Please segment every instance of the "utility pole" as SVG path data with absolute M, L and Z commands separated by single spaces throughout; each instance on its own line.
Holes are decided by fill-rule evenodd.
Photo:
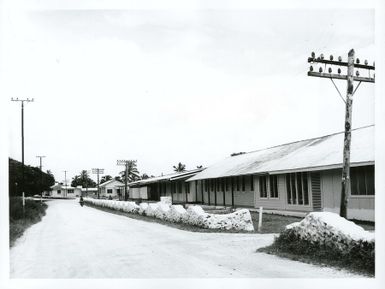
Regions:
M 32 99 L 27 98 L 25 99 L 14 98 L 16 99 L 12 98 L 11 97 L 11 101 L 21 102 L 21 130 L 22 148 L 22 178 L 21 189 L 23 196 L 25 192 L 25 174 L 24 155 L 24 102 L 32 102 L 34 101 L 33 97 Z
M 65 169 L 64 174 L 65 172 L 65 177 L 64 182 L 65 188 L 64 192 L 65 190 L 65 197 L 67 197 L 67 180 L 66 175 L 67 171 Z
M 311 53 L 311 57 L 308 58 L 308 62 L 312 64 L 320 64 L 318 72 L 314 71 L 313 65 L 311 65 L 308 74 L 310 76 L 330 79 L 342 99 L 345 103 L 345 127 L 343 153 L 342 182 L 341 183 L 341 193 L 340 216 L 346 218 L 347 218 L 348 197 L 350 189 L 350 151 L 351 139 L 352 117 L 352 111 L 353 97 L 356 91 L 362 82 L 375 83 L 375 75 L 373 71 L 375 70 L 375 64 L 373 61 L 373 65 L 369 65 L 367 60 L 364 61 L 364 64 L 360 64 L 359 58 L 355 58 L 355 53 L 354 49 L 351 49 L 348 54 L 348 61 L 343 63 L 341 55 L 338 57 L 338 61 L 333 60 L 333 56 L 331 54 L 329 60 L 324 58 L 323 54 L 316 58 L 314 52 Z M 333 79 L 346 80 L 347 82 L 347 92 L 345 100 L 340 92 Z M 332 73 L 332 66 L 338 66 L 337 73 L 339 74 Z M 367 76 L 360 76 L 360 71 L 364 70 L 367 74 Z M 346 67 L 346 74 L 341 74 L 343 67 Z M 358 81 L 358 84 L 354 90 L 354 81 Z M 325 72 L 323 72 L 322 64 L 324 66 Z M 354 71 L 356 67 L 356 74 L 354 77 Z M 329 66 L 327 73 L 326 70 L 327 66 Z
M 127 181 L 128 183 L 128 168 L 131 161 L 129 160 L 117 160 L 117 165 L 125 166 L 125 185 L 124 200 L 127 201 L 129 195 L 127 189 L 128 191 Z
M 97 188 L 98 190 L 97 195 L 98 199 L 100 199 L 100 195 L 99 180 L 99 176 L 100 174 L 104 174 L 104 169 L 100 168 L 93 168 L 92 171 L 93 174 L 97 174 Z
M 43 184 L 43 179 L 42 164 L 42 158 L 46 157 L 44 156 L 35 156 L 40 159 L 39 162 L 40 160 L 39 164 L 40 163 L 39 167 L 40 169 L 40 184 L 41 200 L 43 196 L 43 192 L 42 188 Z

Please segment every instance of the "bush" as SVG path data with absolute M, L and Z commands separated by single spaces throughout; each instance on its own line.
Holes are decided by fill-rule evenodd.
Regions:
M 10 234 L 10 245 L 12 246 L 16 239 L 20 237 L 28 227 L 40 221 L 45 214 L 47 204 L 36 201 L 25 199 L 25 212 L 23 213 L 22 199 L 19 197 L 11 197 L 9 200 Z
M 365 231 L 360 227 L 332 213 L 309 213 L 303 221 L 290 225 L 276 238 L 272 247 L 277 251 L 299 256 L 307 256 L 316 261 L 324 262 L 351 269 L 358 271 L 374 274 L 375 264 L 375 242 L 372 233 Z

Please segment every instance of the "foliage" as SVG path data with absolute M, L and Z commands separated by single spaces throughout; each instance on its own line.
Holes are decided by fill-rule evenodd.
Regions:
M 263 249 L 262 251 L 279 255 L 283 253 L 296 258 L 306 257 L 317 263 L 324 263 L 340 267 L 342 267 L 365 273 L 374 274 L 375 262 L 375 242 L 372 242 L 364 240 L 355 240 L 339 239 L 335 236 L 332 238 L 326 236 L 325 240 L 330 239 L 330 241 L 323 241 L 319 239 L 315 240 L 302 238 L 294 229 L 287 229 L 280 234 L 275 240 L 272 246 Z
M 102 176 L 100 180 L 100 184 L 102 184 L 108 181 L 112 180 L 112 176 L 110 175 L 104 175 L 106 176 Z
M 33 167 L 28 165 L 24 165 L 24 178 L 25 182 L 24 187 L 24 192 L 26 196 L 30 196 L 34 195 L 39 194 L 43 191 L 48 191 L 55 182 L 55 178 L 50 171 L 45 172 L 41 171 L 38 167 Z M 23 189 L 22 186 L 22 163 L 11 158 L 9 158 L 9 196 L 16 196 L 21 195 Z
M 180 161 L 176 166 L 173 166 L 175 172 L 184 172 L 186 169 L 186 165 L 181 163 Z
M 121 176 L 116 176 L 113 178 L 117 181 L 123 182 L 122 181 L 122 180 Z
M 144 180 L 150 178 L 145 172 L 144 174 L 142 174 L 140 178 L 142 179 L 140 180 Z
M 25 200 L 25 210 L 23 214 L 22 199 L 19 197 L 10 197 L 9 201 L 10 239 L 10 245 L 12 246 L 15 240 L 22 235 L 25 230 L 31 225 L 40 221 L 45 214 L 47 206 L 45 203 L 39 203 L 41 201 Z
M 135 160 L 130 160 L 126 162 L 128 162 L 127 169 L 127 177 L 126 174 L 126 168 L 124 171 L 120 172 L 123 183 L 124 182 L 125 182 L 127 178 L 127 183 L 135 181 L 140 179 L 139 172 L 137 168 L 137 161 Z
M 88 187 L 89 188 L 93 188 L 97 185 L 95 181 L 91 179 L 89 175 L 87 170 L 82 170 L 79 175 L 74 176 L 72 180 L 71 185 L 73 187 L 81 186 L 84 188 Z

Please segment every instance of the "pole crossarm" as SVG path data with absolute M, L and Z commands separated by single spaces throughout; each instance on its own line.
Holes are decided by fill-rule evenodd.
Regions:
M 308 59 L 308 63 L 319 63 L 333 65 L 348 67 L 348 62 L 338 61 L 331 60 L 325 59 L 321 59 L 320 57 L 316 58 L 309 57 Z M 374 65 L 370 65 L 364 64 L 354 63 L 354 67 L 357 68 L 364 69 L 375 70 L 375 66 Z
M 324 78 L 338 79 L 343 80 L 347 80 L 347 75 L 334 74 L 321 72 L 309 71 L 308 72 L 308 76 Z M 365 82 L 375 83 L 375 78 L 369 77 L 354 76 L 353 79 L 354 81 Z

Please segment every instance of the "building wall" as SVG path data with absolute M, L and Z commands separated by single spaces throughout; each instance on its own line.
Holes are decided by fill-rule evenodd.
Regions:
M 341 170 L 334 170 L 322 171 L 321 176 L 321 187 L 323 199 L 323 210 L 332 212 L 339 213 L 340 208 L 341 196 Z M 375 196 L 355 196 L 349 195 L 348 202 L 347 218 L 352 219 L 374 221 L 374 217 L 375 213 L 374 209 L 375 207 Z

